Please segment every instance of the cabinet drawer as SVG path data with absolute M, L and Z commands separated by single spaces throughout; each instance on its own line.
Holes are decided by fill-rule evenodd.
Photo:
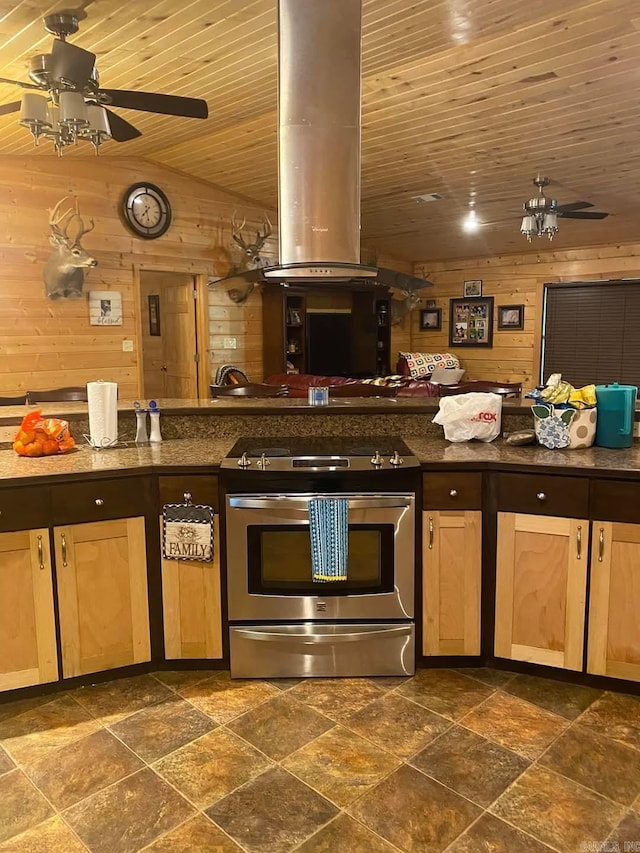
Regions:
M 160 509 L 166 503 L 183 503 L 185 493 L 190 493 L 192 502 L 196 504 L 203 504 L 212 506 L 217 513 L 218 509 L 218 478 L 214 475 L 172 475 L 159 477 L 159 497 Z
M 423 474 L 423 508 L 428 509 L 449 509 L 472 510 L 481 509 L 482 501 L 482 473 L 470 473 L 451 471 L 453 472 L 436 472 Z
M 592 481 L 591 502 L 591 517 L 595 519 L 632 523 L 640 523 L 640 482 L 596 480 Z
M 541 515 L 588 518 L 589 502 L 589 481 L 585 478 L 530 474 L 497 474 L 497 507 L 499 511 Z
M 149 479 L 132 479 L 125 478 L 117 480 L 99 480 L 52 486 L 52 511 L 54 525 L 89 522 L 123 517 L 131 517 L 144 515 L 152 508 L 150 483 Z
M 48 527 L 51 521 L 50 516 L 49 489 L 44 487 L 23 488 L 8 488 L 0 490 L 0 532 L 21 530 L 35 528 Z

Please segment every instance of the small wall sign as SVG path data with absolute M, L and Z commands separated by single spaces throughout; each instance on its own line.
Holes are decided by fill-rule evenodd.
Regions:
M 89 291 L 89 306 L 90 324 L 105 326 L 123 325 L 122 304 L 122 294 L 118 291 Z
M 211 506 L 201 505 L 195 505 L 189 502 L 182 504 L 168 504 L 163 507 L 163 557 L 168 560 L 199 561 L 209 562 L 213 561 L 214 551 L 214 533 L 213 510 Z

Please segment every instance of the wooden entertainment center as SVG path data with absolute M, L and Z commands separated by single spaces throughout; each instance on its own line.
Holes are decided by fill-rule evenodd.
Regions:
M 366 377 L 389 374 L 390 370 L 390 295 L 387 288 L 345 285 L 295 287 L 286 285 L 266 285 L 263 290 L 263 355 L 265 376 L 283 373 L 309 373 Z

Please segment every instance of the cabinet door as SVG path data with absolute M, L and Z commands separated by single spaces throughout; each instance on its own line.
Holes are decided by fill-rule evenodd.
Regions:
M 58 677 L 51 566 L 48 528 L 0 534 L 0 690 L 9 690 L 21 687 L 55 681 Z
M 166 659 L 222 658 L 222 626 L 219 548 L 219 515 L 214 518 L 214 557 L 213 562 L 162 560 L 163 622 L 164 626 L 165 654 Z
M 352 295 L 351 336 L 351 348 L 349 373 L 355 376 L 375 376 L 376 368 L 378 331 L 378 321 L 375 309 L 375 302 L 373 293 L 369 291 L 354 291 Z
M 150 660 L 150 642 L 144 518 L 138 517 L 58 527 L 54 530 L 62 650 L 63 676 L 68 677 L 119 667 Z
M 640 681 L 640 553 L 640 525 L 593 521 L 592 529 L 591 583 L 588 646 L 588 672 L 631 680 Z
M 584 520 L 499 512 L 498 517 L 495 643 L 495 656 L 575 670 L 582 670 L 585 614 L 587 547 L 588 543 L 588 522 Z
M 434 511 L 423 513 L 423 655 L 476 655 L 480 653 L 480 599 L 481 577 L 481 511 Z

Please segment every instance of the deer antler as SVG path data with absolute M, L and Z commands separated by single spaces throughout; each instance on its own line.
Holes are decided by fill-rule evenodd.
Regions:
M 49 209 L 49 225 L 54 237 L 65 240 L 68 239 L 68 228 L 71 221 L 77 213 L 72 207 L 60 213 L 60 208 L 69 197 L 63 197 L 55 206 L 53 210 Z
M 95 227 L 95 223 L 93 219 L 89 219 L 90 227 L 86 228 L 84 224 L 83 220 L 77 209 L 72 218 L 77 218 L 79 223 L 79 227 L 74 242 L 79 245 L 81 239 L 85 234 L 91 232 Z M 71 219 L 68 221 L 71 222 Z
M 242 236 L 242 231 L 246 223 L 246 218 L 243 218 L 241 223 L 239 223 L 236 217 L 236 211 L 234 211 L 232 217 L 231 223 L 232 227 L 232 239 L 246 251 L 248 247 Z
M 259 244 L 258 248 L 261 248 L 267 238 L 271 235 L 272 231 L 272 225 L 267 215 L 263 213 L 264 233 L 261 233 L 260 229 L 257 230 L 256 235 L 256 243 Z

